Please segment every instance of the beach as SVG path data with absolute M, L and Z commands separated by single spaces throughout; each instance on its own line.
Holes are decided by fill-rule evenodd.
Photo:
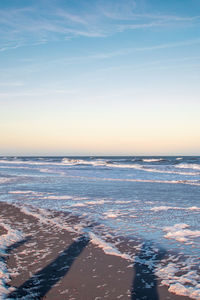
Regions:
M 0 52 L 1 56 L 0 91 L 0 300 L 107 300 L 182 300 L 187 299 L 200 300 L 200 94 L 199 83 L 200 73 L 199 64 L 200 42 L 200 1 L 107 0 L 1 0 L 0 5 Z
M 155 275 L 153 269 L 150 269 L 141 263 L 133 263 L 122 257 L 110 254 L 106 254 L 104 250 L 91 240 L 89 236 L 85 233 L 80 233 L 77 227 L 80 221 L 78 217 L 49 210 L 44 219 L 40 212 L 35 211 L 35 214 L 25 214 L 22 209 L 13 205 L 0 202 L 0 214 L 1 226 L 0 228 L 1 238 L 9 233 L 6 228 L 14 229 L 20 232 L 21 237 L 16 239 L 11 240 L 5 251 L 4 259 L 8 275 L 3 297 L 13 299 L 49 299 L 56 300 L 69 299 L 73 300 L 124 299 L 189 299 L 188 297 L 178 296 L 169 292 L 167 287 L 160 284 L 160 280 Z M 62 226 L 57 222 L 60 216 L 62 220 Z M 122 248 L 127 246 L 122 243 Z
M 6 295 L 8 299 L 61 299 L 81 299 L 85 300 L 100 299 L 166 299 L 188 299 L 200 299 L 199 269 L 200 239 L 199 221 L 200 214 L 199 199 L 200 157 L 170 157 L 5 157 L 0 159 L 0 254 L 1 258 L 0 273 L 0 298 Z

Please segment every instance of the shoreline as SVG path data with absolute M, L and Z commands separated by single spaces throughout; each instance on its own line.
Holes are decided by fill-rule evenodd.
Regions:
M 181 300 L 192 299 L 185 296 L 179 296 L 169 292 L 167 287 L 162 285 L 160 280 L 155 276 L 153 269 L 150 273 L 146 266 L 136 261 L 133 266 L 128 260 L 116 255 L 107 254 L 96 244 L 92 241 L 90 236 L 79 231 L 79 218 L 70 214 L 65 214 L 58 212 L 49 212 L 48 222 L 42 223 L 40 219 L 33 215 L 27 214 L 14 205 L 0 202 L 0 220 L 7 225 L 14 229 L 22 232 L 22 236 L 21 240 L 11 246 L 6 250 L 7 254 L 5 259 L 6 265 L 10 278 L 8 290 L 8 298 L 15 299 L 18 297 L 30 295 L 28 299 L 39 299 L 60 300 L 65 299 L 78 300 L 123 299 L 141 299 L 146 296 L 146 299 L 158 299 L 162 300 L 167 299 Z M 60 215 L 67 220 L 60 227 L 57 221 Z M 5 229 L 0 228 L 0 235 L 5 235 Z M 127 246 L 122 244 L 122 248 Z M 145 254 L 142 251 L 141 256 Z M 73 226 L 74 230 L 70 231 Z

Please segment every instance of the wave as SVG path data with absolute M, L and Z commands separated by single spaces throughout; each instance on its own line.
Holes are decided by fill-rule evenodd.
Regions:
M 129 165 L 123 164 L 119 164 L 113 165 L 107 164 L 108 167 L 125 168 L 130 168 L 139 170 L 149 172 L 158 173 L 169 174 L 186 175 L 190 175 L 194 176 L 196 175 L 200 175 L 199 171 L 198 173 L 190 172 L 186 172 L 175 170 L 159 169 L 145 166 L 138 164 L 133 164 Z M 197 170 L 199 169 L 197 168 L 196 168 Z
M 90 180 L 107 181 L 112 181 L 129 182 L 133 182 L 150 183 L 156 183 L 173 184 L 184 184 L 200 186 L 200 180 L 162 180 L 140 179 L 136 179 L 112 178 L 91 177 L 88 177 L 86 178 Z M 87 177 L 82 176 L 78 176 L 68 175 L 65 177 L 71 178 L 75 178 L 84 179 Z
M 99 159 L 88 161 L 90 160 L 77 159 L 63 158 L 61 162 L 62 164 L 67 165 L 86 165 L 101 166 L 105 166 L 107 165 L 107 161 L 105 160 Z
M 33 161 L 29 160 L 31 161 L 16 160 L 0 160 L 0 163 L 3 164 L 18 164 L 16 165 L 20 164 L 24 164 L 27 165 L 25 164 L 31 165 L 29 164 L 33 165 L 37 165 L 50 164 L 46 162 Z
M 75 165 L 84 164 L 88 164 L 88 162 L 86 161 L 77 159 L 63 158 L 61 162 L 62 163 L 66 165 Z
M 100 166 L 122 168 L 143 168 L 143 166 L 144 165 L 133 163 L 137 161 L 150 162 L 155 162 L 164 161 L 166 160 L 161 158 L 157 159 L 138 159 L 140 160 L 132 159 L 128 159 L 130 160 L 124 159 L 112 160 L 102 159 L 90 160 L 77 159 L 63 158 L 61 163 L 67 165 L 85 165 Z
M 149 210 L 157 212 L 171 210 L 182 210 L 199 211 L 200 209 L 200 207 L 198 207 L 194 206 L 185 208 L 186 207 L 181 207 L 165 206 L 155 206 L 157 207 L 153 207 Z
M 77 165 L 87 165 L 102 166 L 106 166 L 106 160 L 99 160 L 101 159 L 94 160 L 88 161 L 90 160 L 78 159 L 64 158 L 60 161 L 62 162 L 54 161 L 56 162 L 50 161 L 41 161 L 43 160 L 37 161 L 31 160 L 27 161 L 19 160 L 0 160 L 0 163 L 3 164 L 11 164 L 16 165 L 14 164 L 20 165 L 18 164 L 29 165 L 33 165 L 44 166 L 42 165 L 48 166 L 46 165 L 54 166 Z
M 188 163 L 186 164 L 182 163 L 180 164 L 175 166 L 176 168 L 187 169 L 200 170 L 200 165 L 198 164 L 194 164 Z
M 36 160 L 38 161 L 31 160 L 27 161 L 19 160 L 5 161 L 7 160 L 0 160 L 0 164 L 13 164 L 13 165 L 17 164 L 17 168 L 29 168 L 25 165 L 32 165 L 32 167 L 36 166 L 40 167 L 45 166 L 45 167 L 50 166 L 62 167 L 67 166 L 87 166 L 107 168 L 133 169 L 142 171 L 147 172 L 159 173 L 164 174 L 173 174 L 190 176 L 195 176 L 200 175 L 200 164 L 181 163 L 176 165 L 156 166 L 152 166 L 154 165 L 149 166 L 144 164 L 137 163 L 131 159 L 127 160 L 119 160 L 97 159 L 88 159 L 90 158 L 82 159 L 66 158 L 62 158 L 61 161 L 50 161 Z M 144 158 L 143 161 L 146 162 L 157 162 L 165 160 L 164 158 Z M 46 173 L 48 170 L 43 168 L 41 171 L 41 173 L 44 169 Z M 55 172 L 58 172 L 58 169 L 55 168 Z M 54 170 L 50 170 L 52 172 Z M 10 167 L 13 168 L 13 166 Z
M 10 191 L 7 193 L 12 194 L 32 194 L 35 192 L 31 191 L 27 190 L 29 191 L 16 190 L 18 191 Z
M 106 163 L 105 166 L 112 168 L 123 168 L 134 169 L 143 171 L 148 172 L 158 173 L 167 174 L 187 175 L 195 176 L 196 175 L 200 175 L 199 171 L 198 173 L 190 172 L 186 172 L 175 170 L 160 169 L 149 167 L 143 165 L 137 164 L 110 164 Z
M 141 160 L 144 162 L 153 162 L 166 161 L 166 159 L 162 158 L 147 158 L 149 159 L 146 158 Z
M 0 178 L 0 184 L 3 184 L 8 182 L 12 180 L 12 178 Z

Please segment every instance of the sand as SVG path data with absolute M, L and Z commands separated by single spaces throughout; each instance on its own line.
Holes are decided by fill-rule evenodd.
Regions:
M 123 258 L 117 256 L 105 254 L 103 250 L 93 243 L 91 241 L 87 235 L 76 232 L 70 232 L 67 225 L 74 227 L 79 223 L 79 218 L 72 215 L 62 214 L 63 222 L 62 226 L 57 226 L 55 222 L 60 214 L 52 211 L 49 217 L 49 222 L 44 223 L 39 219 L 33 216 L 25 214 L 18 208 L 10 204 L 0 202 L 0 220 L 12 228 L 22 231 L 23 237 L 19 242 L 15 243 L 7 249 L 6 263 L 10 276 L 8 298 L 15 299 L 25 296 L 24 299 L 81 300 L 119 299 L 123 300 L 128 299 L 178 299 L 189 299 L 188 297 L 180 296 L 169 293 L 166 286 L 161 286 L 159 281 L 156 277 L 153 272 L 149 272 L 145 266 L 137 263 L 133 266 L 130 262 Z M 0 234 L 6 234 L 6 230 L 1 225 L 0 230 Z M 148 289 L 144 281 L 150 283 Z M 122 248 L 127 246 L 122 244 Z

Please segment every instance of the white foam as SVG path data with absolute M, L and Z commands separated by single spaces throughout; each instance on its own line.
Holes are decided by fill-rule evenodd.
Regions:
M 118 216 L 118 214 L 112 213 L 104 213 L 104 216 L 107 218 L 117 218 Z
M 183 163 L 175 166 L 176 168 L 189 169 L 200 170 L 200 165 L 198 164 L 190 164 L 192 163 L 185 164 Z
M 0 160 L 0 163 L 3 164 L 7 164 L 12 165 L 12 164 L 16 165 L 14 164 L 20 165 L 18 164 L 29 165 L 48 165 L 53 163 L 44 162 L 34 161 L 29 160 L 31 161 L 14 160 L 9 161 L 7 160 Z M 24 167 L 25 166 L 21 167 L 24 168 Z M 18 168 L 20 168 L 19 166 Z M 9 167 L 10 169 L 10 166 Z
M 200 231 L 198 230 L 192 230 L 188 229 L 190 226 L 186 224 L 182 223 L 180 224 L 176 224 L 173 226 L 164 227 L 163 230 L 164 231 L 168 233 L 164 236 L 164 237 L 168 239 L 174 239 L 179 242 L 187 243 L 191 243 L 191 239 L 195 238 L 200 237 Z
M 71 195 L 54 195 L 50 194 L 52 195 L 43 196 L 42 199 L 57 200 L 66 200 L 79 201 L 86 200 L 89 198 L 87 197 L 79 197 Z
M 12 180 L 11 178 L 0 178 L 0 184 L 6 183 Z
M 170 174 L 189 175 L 194 176 L 199 174 L 199 172 L 191 172 L 187 171 L 185 172 L 181 171 L 169 170 L 162 168 L 163 169 L 149 167 L 138 164 L 127 164 L 111 163 L 106 160 L 100 159 L 93 160 L 75 159 L 67 158 L 63 158 L 61 162 L 35 161 L 31 161 L 14 160 L 12 161 L 0 160 L 0 163 L 5 164 L 17 164 L 17 165 L 21 164 L 26 165 L 47 166 L 71 166 L 82 165 L 99 166 L 113 168 L 130 168 L 143 171 L 150 172 L 159 173 Z M 172 166 L 176 168 L 191 169 L 193 169 L 200 170 L 200 165 L 196 164 L 179 164 L 181 165 Z M 144 161 L 149 162 L 164 160 L 162 158 L 154 159 L 155 158 L 149 159 L 143 159 Z M 39 171 L 44 172 L 54 172 L 61 173 L 56 171 L 52 170 L 44 169 L 44 168 L 39 170 Z
M 51 196 L 44 196 L 43 199 L 47 199 L 60 200 L 67 200 L 72 199 L 72 196 L 65 195 L 59 196 L 53 195 L 49 195 Z
M 200 186 L 200 181 L 198 180 L 158 180 L 140 179 L 130 179 L 112 178 L 105 178 L 91 177 L 87 177 L 88 179 L 92 179 L 106 181 L 113 181 L 130 182 L 136 182 L 151 183 L 155 183 L 172 184 L 184 184 Z M 81 178 L 80 176 L 79 178 Z
M 183 284 L 178 283 L 170 285 L 169 290 L 171 292 L 175 294 L 183 296 L 187 296 L 193 299 L 200 299 L 200 291 L 199 291 L 192 287 L 185 287 Z M 200 288 L 200 285 L 196 286 L 198 287 L 199 286 Z
M 161 266 L 161 263 L 160 265 L 156 267 L 156 271 L 155 273 L 161 280 L 161 284 L 168 286 L 168 290 L 173 293 L 177 295 L 190 297 L 192 299 L 200 299 L 200 284 L 198 283 L 199 279 L 199 275 L 198 275 L 196 270 L 190 270 L 192 262 L 187 262 L 187 264 L 185 268 L 185 273 L 182 275 L 176 275 L 180 272 L 178 264 L 177 263 L 171 262 L 165 266 Z
M 102 166 L 106 166 L 106 161 L 101 159 L 92 160 L 88 161 L 90 160 L 77 159 L 63 158 L 62 160 L 62 164 L 69 165 L 85 165 Z
M 43 166 L 57 166 L 72 165 L 83 164 L 87 164 L 87 161 L 83 160 L 79 160 L 67 159 L 68 158 L 64 159 L 60 162 L 40 161 L 34 161 L 28 160 L 30 161 L 14 160 L 10 161 L 6 160 L 0 160 L 0 162 L 1 164 L 18 165 L 22 164 L 23 165 Z M 24 169 L 24 166 L 23 167 Z
M 72 195 L 73 200 L 77 201 L 82 200 L 87 200 L 89 198 L 87 197 L 79 197 L 75 196 L 74 198 Z
M 77 225 L 73 225 L 73 228 L 63 223 L 62 219 L 57 218 L 53 218 L 51 217 L 49 212 L 43 209 L 37 209 L 37 211 L 33 210 L 33 208 L 29 207 L 25 207 L 21 208 L 20 206 L 20 210 L 24 213 L 28 215 L 30 215 L 38 219 L 40 222 L 45 224 L 57 226 L 57 227 L 71 232 L 82 233 L 80 234 L 85 233 L 89 234 L 90 240 L 91 242 L 101 248 L 107 254 L 118 256 L 119 256 L 124 259 L 131 261 L 133 261 L 133 259 L 130 255 L 121 253 L 120 251 L 115 248 L 112 244 L 106 242 L 102 239 L 93 233 L 84 228 L 81 224 Z
M 122 215 L 121 211 L 119 210 L 108 210 L 108 211 L 103 213 L 104 217 L 107 218 L 116 218 Z
M 13 191 L 9 191 L 8 193 L 10 194 L 17 195 L 26 195 L 31 196 L 29 195 L 33 196 L 36 196 L 43 197 L 44 194 L 41 192 L 37 192 L 29 190 L 25 191 L 17 190 Z
M 86 204 L 91 205 L 102 205 L 106 202 L 103 200 L 99 200 L 95 201 L 89 201 L 85 202 Z
M 167 206 L 157 206 L 159 207 L 154 207 L 149 210 L 153 211 L 158 212 L 160 211 L 172 209 L 181 209 L 177 207 Z
M 114 202 L 117 204 L 127 204 L 133 202 L 131 201 L 127 201 L 123 200 L 125 201 L 121 200 L 118 200 Z
M 153 158 L 151 159 L 142 159 L 143 162 L 157 162 L 165 160 L 162 158 Z
M 157 206 L 159 207 L 155 206 L 157 207 L 153 207 L 149 210 L 157 212 L 165 210 L 189 210 L 193 211 L 198 210 L 196 211 L 200 210 L 200 207 L 192 206 L 194 207 L 185 207 L 187 208 L 183 207 L 179 207 L 165 206 Z
M 186 175 L 190 175 L 192 176 L 199 175 L 200 173 L 195 172 L 183 171 L 174 170 L 170 170 L 163 168 L 155 168 L 157 167 L 152 168 L 152 166 L 150 167 L 138 164 L 107 164 L 108 167 L 123 168 L 127 168 L 139 170 L 147 172 L 159 173 L 164 174 L 169 174 Z M 199 166 L 198 164 L 197 166 Z M 176 165 L 175 167 L 177 167 Z
M 70 206 L 75 207 L 83 207 L 87 205 L 83 203 L 73 203 L 75 204 L 70 204 Z M 67 209 L 70 207 L 66 206 L 62 206 L 62 208 L 66 209 L 67 207 Z
M 7 231 L 7 233 L 2 235 L 0 235 L 0 257 L 4 258 L 3 257 L 6 255 L 6 249 L 11 245 L 21 240 L 23 237 L 22 233 L 20 231 L 12 229 L 9 225 L 5 224 L 5 223 L 1 218 L 0 220 L 0 226 L 4 227 Z M 0 260 L 0 299 L 6 299 L 6 295 L 12 291 L 14 289 L 8 287 L 6 284 L 9 282 L 10 278 L 9 273 L 3 260 Z
M 80 232 L 82 229 L 81 225 L 73 225 L 73 227 L 65 223 L 62 222 L 64 221 L 60 218 L 52 218 L 51 214 L 46 210 L 44 209 L 39 209 L 35 210 L 34 208 L 26 206 L 22 207 L 16 205 L 24 214 L 33 216 L 34 217 L 41 223 L 55 226 L 60 229 L 69 231 L 70 232 Z
M 77 159 L 63 158 L 62 161 L 63 164 L 68 165 L 72 165 L 85 164 L 88 162 L 86 161 Z
M 200 210 L 200 207 L 192 206 L 194 207 L 189 207 L 188 210 Z
M 32 194 L 35 192 L 31 191 L 23 191 L 17 190 L 19 191 L 10 191 L 9 194 Z
M 93 233 L 92 232 L 88 232 L 90 238 L 90 242 L 91 242 L 95 245 L 102 249 L 105 253 L 111 255 L 118 256 L 129 261 L 133 262 L 133 258 L 130 255 L 121 253 L 118 249 L 115 248 L 114 245 L 110 244 L 111 243 L 106 242 L 102 239 Z

